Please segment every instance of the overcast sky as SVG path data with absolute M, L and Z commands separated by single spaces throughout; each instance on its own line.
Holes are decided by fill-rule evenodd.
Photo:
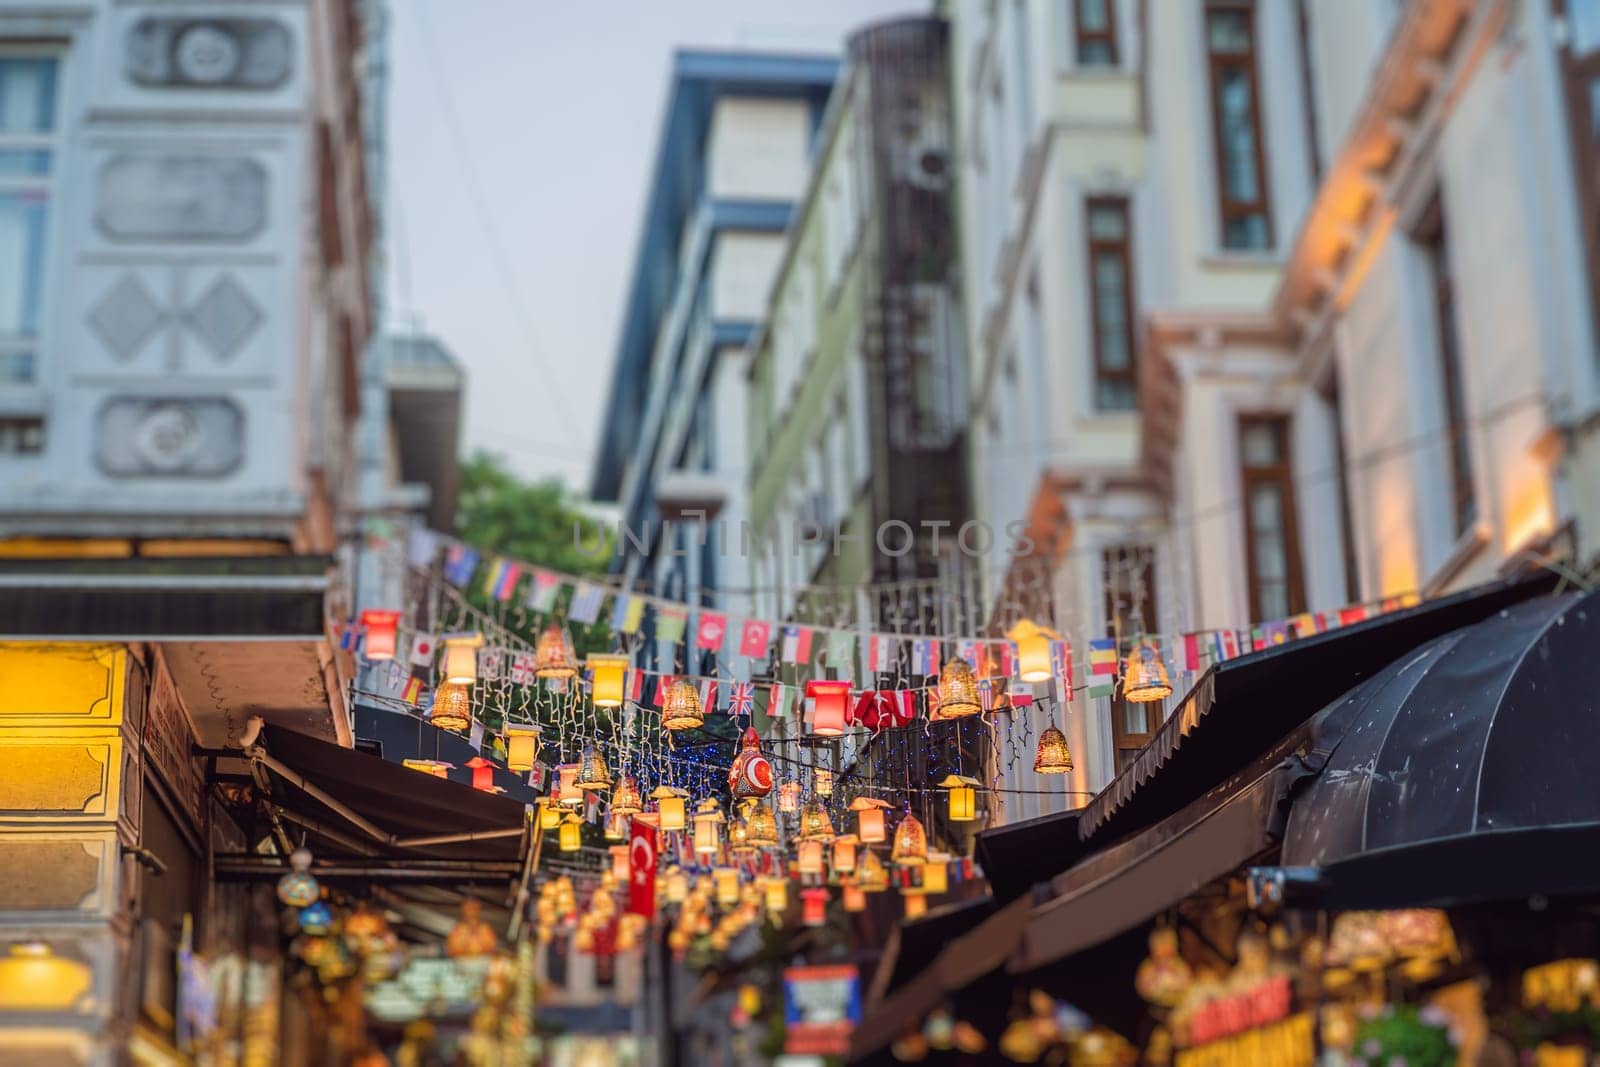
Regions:
M 483 447 L 503 454 L 527 476 L 558 476 L 585 492 L 656 147 L 673 50 L 684 45 L 836 51 L 849 28 L 888 14 L 927 10 L 927 0 L 543 0 L 390 0 L 392 21 L 389 167 L 389 322 L 436 334 L 468 368 L 464 449 Z M 499 255 L 487 228 L 499 234 Z

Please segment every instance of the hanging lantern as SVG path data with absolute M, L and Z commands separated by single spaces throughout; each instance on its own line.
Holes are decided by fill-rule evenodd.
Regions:
M 629 854 L 630 850 L 627 845 L 612 845 L 608 850 L 611 857 L 611 865 L 610 872 L 613 878 L 618 881 L 625 881 L 630 877 L 629 864 Z
M 612 784 L 612 778 L 598 745 L 590 743 L 584 747 L 575 784 L 580 790 L 597 792 L 609 789 Z
M 538 825 L 541 830 L 556 829 L 562 823 L 562 812 L 559 806 L 546 798 L 539 798 L 538 803 Z
M 606 840 L 615 841 L 625 840 L 628 836 L 628 826 L 626 817 L 612 810 L 607 815 L 604 822 L 603 835 Z
M 976 682 L 970 666 L 964 659 L 954 658 L 944 665 L 938 685 L 938 704 L 930 713 L 931 720 L 940 721 L 961 718 L 978 714 L 982 711 Z
M 891 862 L 903 866 L 917 866 L 925 864 L 927 852 L 926 836 L 923 826 L 915 816 L 908 812 L 901 821 L 896 830 L 891 855 Z
M 478 677 L 478 651 L 484 644 L 482 633 L 472 632 L 445 634 L 441 639 L 444 647 L 444 674 L 446 682 L 469 686 L 475 683 Z
M 581 847 L 581 835 L 582 821 L 575 814 L 568 814 L 560 824 L 558 842 L 560 851 L 565 852 L 578 851 Z
M 803 840 L 796 846 L 798 872 L 803 875 L 819 875 L 823 873 L 824 842 L 817 840 Z
M 722 907 L 731 907 L 738 904 L 740 899 L 740 882 L 738 869 L 733 867 L 716 867 L 713 872 L 717 904 Z
M 857 881 L 862 890 L 871 893 L 887 890 L 889 881 L 888 872 L 882 861 L 874 851 L 867 849 L 858 860 Z
M 902 896 L 904 907 L 904 920 L 910 921 L 920 918 L 927 913 L 927 903 L 925 895 L 921 892 L 902 891 Z
M 811 733 L 818 736 L 839 736 L 845 733 L 848 721 L 848 707 L 851 682 L 843 680 L 811 680 L 806 684 L 805 696 L 813 701 L 812 724 Z
M 720 850 L 720 825 L 727 821 L 714 798 L 708 798 L 697 807 L 694 819 L 694 828 L 693 851 L 699 855 L 714 855 Z
M 1015 624 L 1007 634 L 1008 639 L 1017 645 L 1018 675 L 1024 681 L 1032 683 L 1051 680 L 1053 672 L 1051 649 L 1052 641 L 1060 640 L 1059 635 L 1053 631 L 1039 626 L 1030 620 L 1024 619 Z
M 773 788 L 773 774 L 771 764 L 760 748 L 760 738 L 754 727 L 747 727 L 743 732 L 740 751 L 730 767 L 728 778 L 730 793 L 737 800 L 753 799 L 767 796 Z
M 320 893 L 320 887 L 316 878 L 309 871 L 312 860 L 312 853 L 304 848 L 297 848 L 290 855 L 291 871 L 283 876 L 277 884 L 277 895 L 281 902 L 287 907 L 304 908 L 316 901 Z
M 951 773 L 938 784 L 948 791 L 948 817 L 951 822 L 973 821 L 976 817 L 976 787 L 980 784 L 976 778 Z
M 728 844 L 730 852 L 736 855 L 745 856 L 753 854 L 757 849 L 748 843 L 748 824 L 744 818 L 735 817 L 728 825 Z
M 563 764 L 558 767 L 557 788 L 557 799 L 560 804 L 571 807 L 582 807 L 585 803 L 584 791 L 577 785 L 579 764 Z
M 665 895 L 668 903 L 681 904 L 688 898 L 689 886 L 687 875 L 679 867 L 673 867 L 668 870 L 665 880 Z
M 652 790 L 651 797 L 655 801 L 660 830 L 664 832 L 673 831 L 682 831 L 686 826 L 686 799 L 689 795 L 687 791 L 673 786 L 661 785 Z
M 1122 684 L 1124 699 L 1131 702 L 1144 703 L 1163 700 L 1171 694 L 1172 690 L 1166 669 L 1156 649 L 1148 640 L 1141 638 L 1129 653 L 1124 664 Z
M 931 851 L 927 855 L 927 861 L 921 868 L 921 889 L 926 894 L 942 894 L 948 891 L 948 864 L 951 858 L 947 853 Z
M 332 927 L 334 918 L 331 910 L 327 904 L 320 900 L 314 900 L 299 911 L 298 924 L 302 932 L 310 936 L 319 937 L 328 934 Z
M 876 798 L 859 796 L 850 804 L 850 810 L 857 813 L 857 835 L 862 843 L 867 844 L 883 842 L 887 838 L 884 811 L 890 807 L 888 803 Z
M 464 765 L 472 770 L 472 788 L 478 790 L 492 793 L 496 791 L 493 775 L 494 764 L 480 756 L 474 756 Z
M 624 684 L 626 671 L 630 661 L 626 655 L 616 654 L 597 654 L 588 656 L 586 663 L 592 674 L 592 699 L 596 707 L 620 707 L 624 701 Z
M 778 808 L 781 813 L 793 813 L 799 810 L 799 802 L 801 794 L 801 787 L 799 783 L 790 781 L 785 783 L 779 787 L 779 795 Z
M 506 765 L 509 770 L 520 773 L 531 771 L 537 761 L 541 729 L 535 724 L 507 724 L 504 729 L 507 757 Z
M 788 882 L 786 878 L 780 877 L 769 877 L 762 882 L 764 903 L 767 910 L 775 914 L 780 914 L 786 910 L 788 905 Z
M 834 774 L 829 770 L 818 768 L 813 771 L 813 791 L 818 797 L 831 798 L 834 790 Z
M 695 686 L 682 678 L 674 680 L 669 688 L 662 712 L 663 727 L 671 732 L 699 728 L 704 724 L 704 718 L 699 693 Z
M 361 611 L 359 620 L 364 630 L 363 653 L 367 660 L 377 662 L 394 660 L 396 654 L 398 623 L 400 612 L 391 610 L 369 610 Z
M 832 866 L 835 872 L 843 874 L 852 872 L 856 869 L 858 836 L 851 834 L 843 834 L 835 837 L 832 846 Z
M 463 684 L 446 681 L 435 689 L 432 702 L 427 714 L 428 721 L 437 728 L 457 732 L 468 729 L 472 719 L 469 687 Z
M 801 894 L 803 903 L 802 921 L 804 926 L 815 927 L 823 925 L 826 921 L 826 907 L 830 897 L 829 889 L 823 887 L 813 887 L 802 890 Z
M 812 841 L 829 842 L 835 836 L 829 815 L 825 807 L 818 802 L 807 804 L 802 814 L 799 834 L 801 841 Z
M 851 913 L 858 913 L 864 911 L 866 907 L 866 897 L 864 891 L 855 879 L 848 879 L 842 882 L 841 895 L 841 903 L 844 911 Z
M 448 762 L 426 759 L 404 759 L 401 764 L 406 768 L 425 773 L 438 778 L 448 778 L 448 770 L 454 766 Z
M 643 803 L 636 782 L 631 776 L 624 775 L 619 778 L 611 796 L 610 809 L 613 814 L 621 816 L 630 816 L 643 811 Z
M 753 849 L 777 848 L 780 844 L 776 820 L 770 808 L 764 804 L 754 803 L 750 807 L 745 816 L 747 835 L 747 842 Z
M 1040 735 L 1034 766 L 1035 774 L 1063 774 L 1071 772 L 1074 765 L 1065 735 L 1052 722 Z
M 560 625 L 552 623 L 542 633 L 535 646 L 535 676 L 541 679 L 566 679 L 574 677 L 578 672 L 575 655 L 573 651 L 571 639 Z

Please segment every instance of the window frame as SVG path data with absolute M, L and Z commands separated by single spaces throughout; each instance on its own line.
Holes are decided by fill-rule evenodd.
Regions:
M 1072 56 L 1075 69 L 1084 70 L 1115 70 L 1121 67 L 1120 43 L 1117 35 L 1118 23 L 1117 0 L 1103 0 L 1106 8 L 1106 25 L 1104 30 L 1085 30 L 1082 15 L 1082 6 L 1086 0 L 1070 0 L 1070 22 L 1072 34 Z M 1089 61 L 1084 58 L 1085 44 L 1104 44 L 1110 56 L 1105 61 Z
M 1125 413 L 1138 411 L 1138 376 L 1139 364 L 1137 320 L 1138 309 L 1134 287 L 1133 248 L 1133 214 L 1130 197 L 1118 194 L 1095 194 L 1084 198 L 1083 214 L 1085 262 L 1094 376 L 1091 408 L 1097 413 Z M 1105 360 L 1098 274 L 1095 268 L 1096 258 L 1106 252 L 1119 253 L 1122 263 L 1123 304 L 1125 343 L 1127 347 L 1128 364 L 1125 370 L 1108 367 Z M 1121 211 L 1124 235 L 1118 239 L 1097 238 L 1094 234 L 1092 222 L 1096 210 L 1108 208 Z M 1101 401 L 1101 383 L 1126 380 L 1132 400 L 1127 407 L 1105 406 Z
M 1257 7 L 1253 0 L 1203 0 L 1201 32 L 1208 79 L 1208 107 L 1211 117 L 1214 173 L 1217 203 L 1217 247 L 1227 253 L 1268 253 L 1276 247 L 1276 230 L 1272 208 L 1272 195 L 1265 148 L 1265 128 L 1260 87 Z M 1242 67 L 1248 75 L 1253 133 L 1253 163 L 1256 176 L 1257 198 L 1250 202 L 1232 200 L 1227 191 L 1225 155 L 1219 75 L 1225 70 Z M 1210 22 L 1212 15 L 1221 12 L 1239 12 L 1247 16 L 1248 46 L 1244 53 L 1217 53 L 1211 46 Z M 1227 244 L 1228 223 L 1235 217 L 1248 217 L 1258 214 L 1263 218 L 1266 238 L 1260 247 L 1234 247 Z
M 1600 335 L 1600 112 L 1596 109 L 1594 95 L 1586 90 L 1589 85 L 1600 86 L 1600 42 L 1588 52 L 1575 52 L 1569 17 L 1573 0 L 1551 0 L 1554 15 L 1567 21 L 1569 30 L 1558 49 L 1562 91 L 1567 105 L 1568 131 L 1571 144 L 1585 260 L 1589 275 L 1590 318 L 1593 327 Z
M 50 303 L 49 282 L 49 257 L 57 224 L 54 210 L 58 198 L 62 154 L 65 144 L 65 91 L 70 39 L 50 38 L 0 41 L 0 59 L 27 58 L 47 58 L 55 61 L 53 124 L 48 132 L 40 134 L 0 134 L 0 149 L 42 150 L 48 154 L 49 163 L 44 174 L 0 174 L 0 193 L 30 193 L 43 197 L 46 213 L 42 229 L 41 274 L 39 280 L 39 320 L 32 335 L 0 333 L 0 389 L 38 389 L 41 384 L 41 357 Z M 30 358 L 31 365 L 26 376 L 7 372 L 3 364 L 18 358 Z
M 1247 590 L 1251 623 L 1259 623 L 1301 614 L 1307 610 L 1303 562 L 1301 557 L 1297 499 L 1294 486 L 1292 420 L 1286 412 L 1259 411 L 1238 414 L 1235 429 L 1240 491 L 1239 495 L 1245 552 Z M 1252 490 L 1262 484 L 1279 489 L 1283 516 L 1282 531 L 1285 565 L 1286 611 L 1282 616 L 1265 612 L 1262 607 L 1256 531 L 1250 504 Z M 1271 424 L 1275 429 L 1280 439 L 1279 461 L 1268 465 L 1254 465 L 1246 458 L 1244 444 L 1247 428 L 1257 424 Z
M 1437 191 L 1412 231 L 1412 242 L 1423 256 L 1434 336 L 1433 345 L 1443 403 L 1447 485 L 1449 497 L 1452 540 L 1467 537 L 1481 516 L 1476 488 L 1475 465 L 1471 450 L 1471 416 L 1465 390 L 1455 278 L 1450 259 L 1449 227 L 1441 193 Z
M 1112 544 L 1102 546 L 1100 552 L 1106 630 L 1122 638 L 1117 649 L 1119 673 L 1125 650 L 1122 645 L 1135 635 L 1130 623 L 1137 617 L 1145 633 L 1159 629 L 1158 604 L 1156 598 L 1156 548 L 1148 544 Z M 1166 718 L 1166 701 L 1138 704 L 1145 711 L 1147 731 L 1141 733 L 1127 730 L 1128 702 L 1121 696 L 1119 687 L 1108 700 L 1110 710 L 1114 773 L 1120 773 L 1132 758 L 1150 742 Z M 1121 576 L 1112 569 L 1129 559 L 1139 559 L 1143 593 L 1137 605 L 1132 603 L 1135 582 L 1125 589 Z

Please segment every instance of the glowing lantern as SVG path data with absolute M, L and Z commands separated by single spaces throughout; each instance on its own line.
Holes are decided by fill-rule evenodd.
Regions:
M 407 768 L 439 778 L 446 778 L 448 770 L 454 765 L 447 762 L 427 759 L 403 759 L 402 764 Z
M 902 866 L 918 866 L 925 864 L 927 851 L 926 836 L 923 826 L 916 817 L 908 812 L 901 821 L 895 832 L 891 855 L 892 862 Z
M 922 880 L 921 885 L 922 891 L 927 894 L 942 894 L 948 891 L 948 863 L 951 858 L 947 853 L 929 851 L 927 859 L 920 872 Z
M 317 900 L 301 909 L 298 916 L 298 923 L 301 930 L 308 935 L 321 937 L 325 935 L 331 930 L 333 923 L 333 913 L 325 902 Z
M 619 813 L 611 810 L 604 819 L 603 833 L 605 840 L 617 841 L 626 840 L 628 833 L 627 818 Z
M 281 902 L 287 907 L 304 908 L 316 901 L 320 893 L 319 882 L 309 873 L 313 855 L 306 848 L 298 848 L 291 853 L 290 860 L 291 871 L 283 876 L 277 884 L 277 895 Z
M 797 861 L 799 872 L 803 875 L 820 875 L 823 871 L 823 861 L 824 843 L 819 840 L 802 840 L 797 847 Z
M 906 892 L 902 894 L 904 905 L 904 918 L 908 921 L 917 919 L 923 916 L 927 910 L 927 904 L 926 897 L 920 892 Z
M 848 706 L 851 683 L 843 680 L 812 680 L 806 684 L 806 697 L 813 700 L 812 734 L 820 736 L 840 736 L 845 732 L 848 720 Z
M 665 895 L 669 903 L 680 904 L 688 898 L 689 886 L 687 875 L 680 868 L 674 867 L 669 870 L 665 879 Z
M 746 819 L 736 817 L 729 823 L 728 836 L 728 843 L 730 851 L 737 855 L 749 855 L 755 852 L 756 848 L 748 843 L 748 825 Z
M 687 791 L 680 788 L 661 784 L 652 791 L 651 796 L 656 802 L 660 831 L 682 831 L 686 825 L 686 799 L 689 795 Z
M 0 1009 L 7 1012 L 26 1011 L 57 1011 L 71 1008 L 92 988 L 94 975 L 90 967 L 82 962 L 57 956 L 47 943 L 37 940 L 26 940 L 9 946 L 9 952 L 0 956 Z M 29 1059 L 25 1053 L 20 1059 Z
M 556 624 L 550 624 L 541 634 L 535 647 L 535 676 L 542 679 L 566 679 L 574 677 L 578 671 L 571 640 L 563 628 Z
M 466 685 L 446 681 L 435 689 L 432 702 L 427 714 L 428 721 L 437 728 L 457 732 L 467 729 L 472 720 L 471 712 L 470 691 Z
M 628 656 L 617 654 L 599 654 L 589 656 L 586 662 L 592 673 L 593 701 L 597 707 L 617 707 L 623 703 L 625 674 L 629 664 Z
M 881 892 L 888 888 L 888 872 L 881 860 L 874 851 L 867 849 L 858 861 L 857 882 L 864 892 Z
M 723 907 L 731 907 L 739 903 L 740 895 L 740 882 L 738 869 L 731 867 L 716 867 L 713 873 L 717 903 Z
M 939 785 L 948 791 L 948 819 L 953 822 L 973 821 L 976 817 L 976 788 L 980 782 L 974 778 L 950 773 Z
M 568 814 L 560 824 L 558 842 L 560 852 L 571 852 L 578 851 L 581 847 L 581 832 L 582 822 L 575 814 Z
M 627 816 L 639 813 L 643 810 L 643 803 L 635 780 L 630 776 L 624 775 L 619 780 L 612 793 L 610 804 L 610 809 L 613 814 Z
M 801 816 L 800 835 L 801 841 L 814 841 L 826 842 L 831 841 L 835 835 L 828 812 L 820 803 L 814 801 L 806 806 Z
M 611 871 L 612 877 L 619 881 L 626 881 L 629 877 L 629 845 L 613 845 L 609 849 L 612 862 Z
M 1141 639 L 1129 653 L 1125 661 L 1123 673 L 1123 696 L 1127 701 L 1143 703 L 1163 700 L 1171 694 L 1172 689 L 1165 667 L 1156 650 L 1147 640 Z
M 780 812 L 787 813 L 793 813 L 799 810 L 799 800 L 801 793 L 801 785 L 797 782 L 787 782 L 779 787 L 779 796 L 778 807 Z
M 720 849 L 720 825 L 727 822 L 715 799 L 708 798 L 697 807 L 694 819 L 693 851 L 699 855 L 714 855 Z
M 747 834 L 747 843 L 753 848 L 776 848 L 779 844 L 778 831 L 775 818 L 770 808 L 760 803 L 755 803 L 748 809 L 745 819 Z
M 821 887 L 813 887 L 802 890 L 801 894 L 803 903 L 802 921 L 805 926 L 814 927 L 823 925 L 826 920 L 826 907 L 830 897 L 828 889 Z
M 472 770 L 472 787 L 477 790 L 489 792 L 495 792 L 496 788 L 494 784 L 493 773 L 494 764 L 480 756 L 475 756 L 464 765 Z
M 589 744 L 584 747 L 575 783 L 578 789 L 589 791 L 601 791 L 611 788 L 612 778 L 599 747 L 593 744 Z
M 1006 636 L 1017 645 L 1018 672 L 1021 679 L 1030 683 L 1050 680 L 1053 674 L 1051 651 L 1052 641 L 1061 639 L 1055 632 L 1038 626 L 1030 620 L 1024 619 L 1013 626 Z
M 930 719 L 940 721 L 960 718 L 978 714 L 982 711 L 976 682 L 969 664 L 964 659 L 956 658 L 945 664 L 938 685 L 938 704 L 930 713 Z
M 857 813 L 857 835 L 862 843 L 871 844 L 887 840 L 884 811 L 890 807 L 888 803 L 876 798 L 861 796 L 852 801 L 849 809 Z
M 584 791 L 576 785 L 579 768 L 578 764 L 562 764 L 558 769 L 556 797 L 560 804 L 571 807 L 582 807 L 585 803 Z
M 763 883 L 764 904 L 768 911 L 776 914 L 784 912 L 788 905 L 788 884 L 787 879 L 780 877 L 766 878 Z
M 507 749 L 507 768 L 514 772 L 524 773 L 532 770 L 537 760 L 541 732 L 538 726 L 530 724 L 507 724 L 503 730 Z
M 663 727 L 671 732 L 698 728 L 704 724 L 704 718 L 699 693 L 693 684 L 683 679 L 675 679 L 669 689 L 662 710 Z
M 842 874 L 852 872 L 856 869 L 858 836 L 851 834 L 836 836 L 832 844 L 832 864 L 834 871 Z
M 865 892 L 855 880 L 847 880 L 842 884 L 841 901 L 844 911 L 852 913 L 858 913 L 864 911 L 866 907 L 866 899 Z
M 757 799 L 767 796 L 773 788 L 773 774 L 770 760 L 761 752 L 759 736 L 753 727 L 747 727 L 743 734 L 740 751 L 735 758 L 729 770 L 728 781 L 731 795 L 737 800 Z
M 831 771 L 819 768 L 813 772 L 813 791 L 818 797 L 829 798 L 833 795 L 834 781 L 834 776 Z
M 1052 722 L 1040 735 L 1034 766 L 1035 774 L 1064 774 L 1070 772 L 1074 765 L 1066 737 Z
M 479 632 L 447 634 L 442 639 L 444 650 L 444 673 L 446 682 L 469 686 L 477 681 L 478 675 L 478 651 L 484 644 L 484 638 Z
M 363 652 L 367 660 L 376 662 L 393 660 L 396 653 L 399 612 L 390 610 L 366 610 L 361 612 L 359 620 L 364 630 Z

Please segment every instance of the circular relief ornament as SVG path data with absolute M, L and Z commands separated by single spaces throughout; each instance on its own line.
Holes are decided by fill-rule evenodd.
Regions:
M 200 428 L 192 413 L 184 407 L 176 404 L 163 404 L 151 408 L 143 414 L 133 432 L 133 446 L 143 461 L 151 467 L 163 471 L 180 471 L 191 465 L 197 457 L 203 440 Z
M 189 81 L 206 84 L 220 84 L 232 78 L 238 68 L 241 56 L 240 44 L 234 35 L 216 25 L 203 23 L 186 28 L 179 34 L 174 47 L 174 59 L 179 72 Z

